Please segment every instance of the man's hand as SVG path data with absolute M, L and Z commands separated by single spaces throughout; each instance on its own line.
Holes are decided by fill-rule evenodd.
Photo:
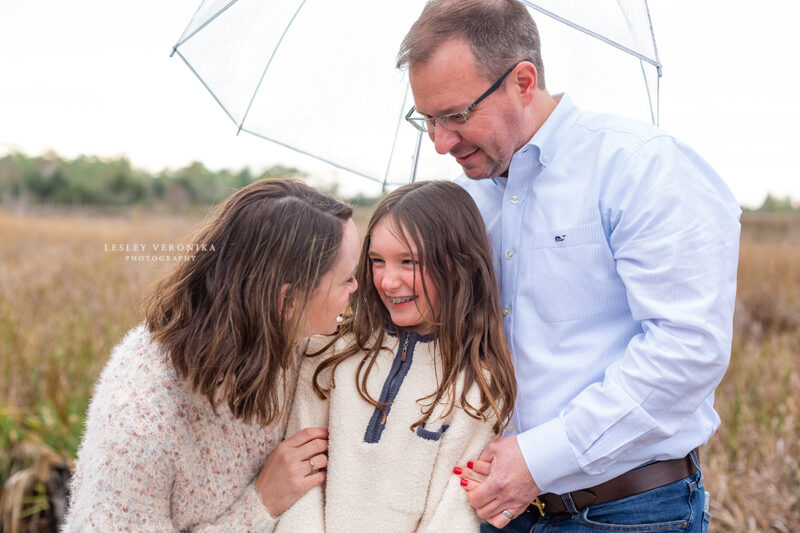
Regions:
M 485 462 L 490 464 L 489 470 L 474 490 L 468 490 L 468 498 L 480 518 L 501 529 L 511 521 L 501 511 L 506 510 L 516 516 L 524 512 L 526 508 L 541 492 L 529 472 L 519 447 L 515 435 L 496 440 L 487 445 L 475 466 L 475 470 L 483 470 Z

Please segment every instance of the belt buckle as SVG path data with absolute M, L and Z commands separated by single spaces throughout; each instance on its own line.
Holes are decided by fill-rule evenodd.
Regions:
M 542 502 L 538 496 L 530 505 L 535 506 L 538 510 L 541 516 L 545 516 L 545 502 Z

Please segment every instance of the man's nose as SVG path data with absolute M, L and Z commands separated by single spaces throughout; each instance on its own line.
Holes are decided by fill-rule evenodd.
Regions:
M 446 128 L 435 122 L 434 129 L 429 132 L 432 139 L 435 145 L 435 148 L 438 153 L 443 155 L 448 153 L 461 139 L 459 134 Z

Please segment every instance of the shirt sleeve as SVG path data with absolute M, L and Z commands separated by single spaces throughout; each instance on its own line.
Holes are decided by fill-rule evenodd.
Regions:
M 714 391 L 729 363 L 738 256 L 740 210 L 720 178 L 703 160 L 687 147 L 666 136 L 649 141 L 633 155 L 624 173 L 607 192 L 600 205 L 609 233 L 608 242 L 616 264 L 617 274 L 623 283 L 631 315 L 641 325 L 641 332 L 631 338 L 623 354 L 607 368 L 602 380 L 585 388 L 561 410 L 560 415 L 517 436 L 532 476 L 542 490 L 560 493 L 580 488 L 569 477 L 588 474 L 603 475 L 611 464 L 626 463 L 625 454 L 636 447 L 657 445 L 669 439 L 706 403 L 710 410 Z
M 444 432 L 432 473 L 425 509 L 416 532 L 423 533 L 439 533 L 445 531 L 478 531 L 481 521 L 470 504 L 465 490 L 460 484 L 461 478 L 453 473 L 453 468 L 460 465 L 465 466 L 467 462 L 479 457 L 484 448 L 495 436 L 492 430 L 493 418 L 488 421 L 478 420 L 467 415 L 464 411 L 459 409 L 453 419 L 451 426 Z M 471 401 L 478 401 L 474 394 Z
M 318 365 L 323 359 L 323 355 L 312 358 L 304 358 L 300 370 L 292 407 L 289 417 L 286 435 L 290 436 L 307 427 L 328 427 L 329 401 L 318 397 L 313 388 L 313 376 Z M 292 533 L 300 531 L 312 533 L 321 533 L 325 531 L 324 518 L 324 509 L 325 503 L 324 484 L 312 488 L 281 515 L 274 533 Z

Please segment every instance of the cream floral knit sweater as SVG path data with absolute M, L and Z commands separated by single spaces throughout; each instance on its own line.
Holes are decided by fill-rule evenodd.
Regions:
M 235 420 L 226 405 L 219 405 L 215 415 L 206 398 L 192 392 L 188 384 L 176 375 L 162 351 L 152 342 L 145 328 L 140 326 L 131 331 L 114 351 L 99 380 L 89 409 L 86 430 L 78 457 L 72 488 L 70 507 L 63 532 L 110 532 L 119 531 L 166 532 L 185 531 L 211 533 L 222 532 L 271 531 L 275 524 L 255 490 L 254 481 L 268 455 L 281 440 L 284 422 L 270 429 Z M 295 370 L 289 379 L 297 379 Z

